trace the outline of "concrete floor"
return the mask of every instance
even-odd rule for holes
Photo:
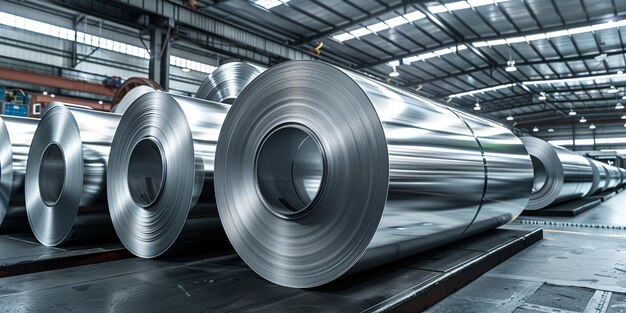
[[[511,224],[517,227],[544,227],[544,239],[497,266],[452,295],[430,308],[427,312],[618,312],[626,312],[626,192],[622,192],[596,207],[574,217],[521,217]]]

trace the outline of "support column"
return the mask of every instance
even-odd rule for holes
[[[160,84],[166,91],[169,90],[169,60],[170,56],[169,51],[169,39],[167,27],[160,27],[156,25],[153,25],[150,30],[150,42],[149,47],[150,51],[149,70],[149,78]]]

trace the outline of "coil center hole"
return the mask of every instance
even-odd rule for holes
[[[139,141],[132,150],[128,168],[128,187],[132,199],[139,207],[150,207],[157,201],[162,191],[165,175],[165,162],[163,156],[163,151],[160,144],[153,137],[148,137]]]
[[[257,150],[256,172],[258,188],[262,196],[269,205],[270,211],[284,218],[292,218],[302,214],[310,208],[321,188],[323,181],[325,169],[325,155],[317,139],[309,129],[299,124],[297,125],[285,125],[275,130],[268,135]]]
[[[41,198],[45,205],[49,207],[55,206],[58,202],[62,194],[65,182],[65,174],[66,172],[65,159],[62,148],[56,143],[50,143],[44,151],[41,159],[38,180]]]
[[[547,176],[545,165],[537,158],[531,155],[531,159],[533,167],[534,174],[533,187],[533,192],[537,192],[541,190],[545,185],[546,184]]]

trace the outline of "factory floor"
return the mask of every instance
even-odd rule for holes
[[[120,260],[0,278],[0,312],[11,312],[166,311],[291,311],[297,307],[299,312],[359,311],[381,301],[403,293],[433,278],[441,266],[441,272],[450,273],[455,270],[443,270],[453,263],[484,255],[479,247],[484,246],[486,251],[500,242],[492,243],[499,235],[504,242],[511,232],[544,228],[543,239],[528,246],[427,310],[433,312],[626,312],[626,190],[597,206],[574,217],[547,217],[523,216],[504,228],[482,236],[486,238],[469,240],[463,249],[463,244],[453,245],[430,258],[405,261],[379,268],[368,274],[359,274],[326,288],[306,290],[285,288],[267,282],[249,270],[241,260],[229,250],[203,255],[174,255],[153,260],[147,260],[129,257]],[[473,271],[467,267],[462,272],[465,278]],[[47,252],[40,258],[51,257]]]
[[[512,225],[523,228],[543,227],[544,231],[544,239],[500,264],[450,296],[431,307],[427,312],[583,312],[626,312],[626,192],[622,192],[598,206],[573,217],[547,217],[525,216],[518,218]]]

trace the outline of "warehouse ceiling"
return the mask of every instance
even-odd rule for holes
[[[478,113],[510,123],[523,128],[543,127],[579,123],[582,114],[590,124],[624,123],[619,117],[624,111],[615,109],[617,102],[625,96],[626,76],[621,74],[626,66],[624,50],[626,19],[626,1],[562,0],[475,0],[460,1],[298,0],[283,1],[269,0],[227,0],[223,1],[199,1],[198,8],[209,15],[217,16],[284,43],[309,50],[323,42],[320,58],[347,60],[349,66],[379,77],[389,78],[393,82],[439,100],[448,101],[471,110],[478,103],[481,109]],[[509,61],[514,61],[515,71],[506,71]],[[388,77],[394,70],[398,77]],[[578,115],[569,115],[572,110]]]

